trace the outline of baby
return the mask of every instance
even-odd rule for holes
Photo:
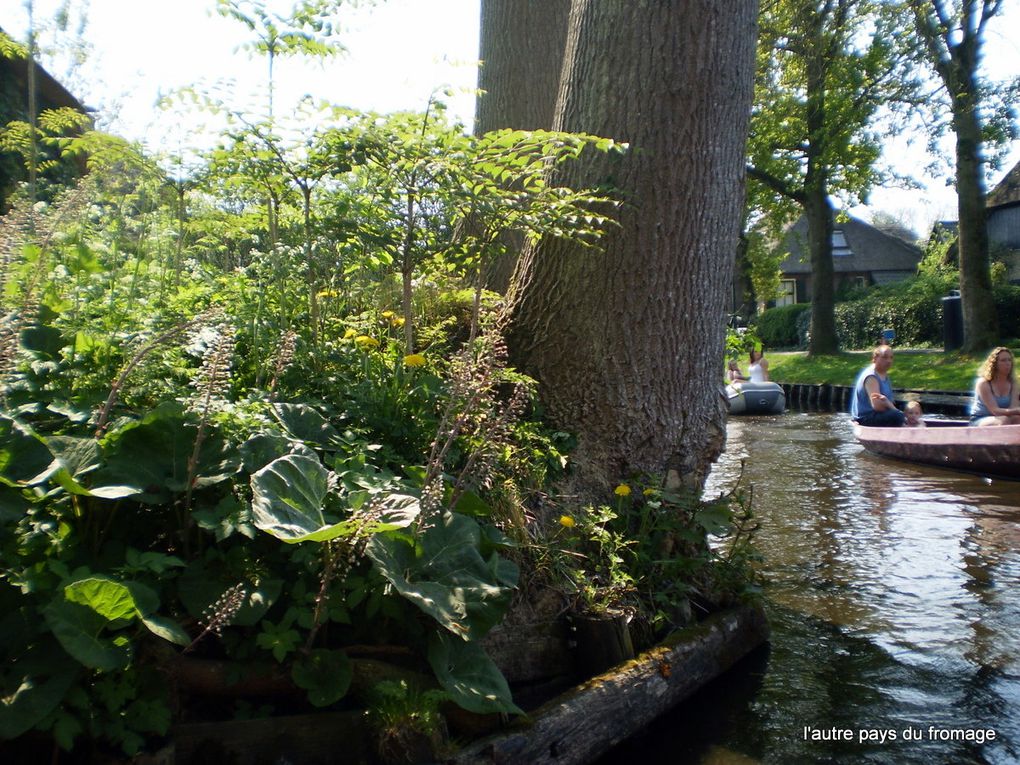
[[[922,409],[918,401],[910,401],[905,404],[904,412],[906,416],[906,420],[905,425],[909,427],[925,427],[926,425],[922,418]]]

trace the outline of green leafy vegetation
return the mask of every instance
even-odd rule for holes
[[[22,189],[0,222],[3,262],[0,343],[0,737],[119,757],[155,747],[176,722],[210,718],[202,683],[229,685],[235,702],[216,706],[215,716],[242,714],[251,686],[270,679],[289,691],[273,701],[288,710],[374,705],[384,730],[410,719],[430,741],[437,733],[438,698],[475,713],[519,713],[508,684],[480,641],[539,579],[572,598],[588,573],[593,603],[622,599],[643,619],[649,639],[684,621],[688,600],[720,601],[706,594],[715,557],[704,542],[725,521],[669,499],[637,526],[632,507],[592,512],[586,538],[553,577],[543,568],[561,550],[556,520],[540,510],[542,495],[568,466],[571,437],[543,425],[532,380],[511,369],[493,316],[499,300],[479,286],[483,265],[507,247],[505,233],[571,238],[595,246],[615,205],[605,190],[561,188],[546,181],[547,169],[587,152],[621,151],[612,141],[586,135],[502,130],[476,138],[449,124],[438,101],[425,114],[365,115],[324,107],[315,131],[236,115],[221,141],[186,178],[168,175],[156,161],[93,131],[51,149],[85,152],[91,172],[74,186],[44,185],[41,202]],[[392,687],[377,688],[359,655],[407,656]],[[655,547],[628,541],[647,532]],[[683,550],[662,540],[683,535]]]

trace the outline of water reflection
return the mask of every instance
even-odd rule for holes
[[[707,490],[712,495],[729,489],[740,476],[754,489],[756,511],[762,523],[757,545],[765,557],[766,593],[774,632],[770,648],[724,679],[711,694],[677,710],[639,742],[607,758],[606,762],[733,763],[869,762],[880,763],[1020,763],[1020,499],[1020,484],[919,467],[871,456],[855,444],[846,415],[790,413],[779,417],[735,419],[729,423],[727,452],[715,468]],[[804,726],[818,730],[837,727],[853,731],[852,742],[811,741]],[[884,741],[858,741],[864,731],[892,731]],[[987,729],[994,730],[995,740],[975,741]],[[918,734],[918,740],[902,740],[907,729]]]

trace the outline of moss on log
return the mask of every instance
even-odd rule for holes
[[[536,710],[528,720],[516,722],[505,731],[467,746],[445,761],[451,765],[537,763],[586,763],[647,725],[654,719],[730,668],[733,664],[767,639],[769,629],[761,606],[742,606],[713,615],[697,625],[674,634],[662,644],[558,697]]]

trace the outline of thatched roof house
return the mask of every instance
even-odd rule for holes
[[[832,244],[834,270],[837,289],[842,285],[849,285],[866,287],[900,281],[914,275],[922,255],[919,248],[851,216],[842,215],[835,218]],[[812,292],[812,270],[807,246],[808,228],[806,216],[802,216],[786,232],[779,247],[789,255],[780,263],[784,296],[776,302],[780,305],[796,302],[810,302]]]

